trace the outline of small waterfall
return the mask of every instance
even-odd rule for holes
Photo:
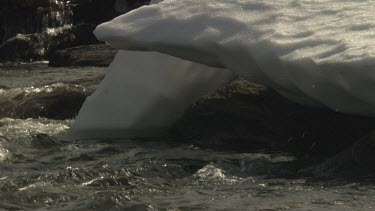
[[[42,29],[49,28],[55,28],[64,26],[68,25],[72,25],[73,21],[73,11],[70,5],[65,1],[59,0],[61,1],[50,1],[55,3],[56,10],[48,12],[50,13],[43,14],[42,19]]]
[[[26,34],[39,33],[48,28],[56,28],[65,26],[73,24],[73,12],[72,7],[67,0],[50,0],[47,4],[41,5],[37,3],[34,3],[26,5],[15,3],[11,5],[4,4],[3,6],[0,2],[0,44],[4,43],[4,42],[18,34]]]

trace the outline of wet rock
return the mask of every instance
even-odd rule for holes
[[[370,131],[375,128],[375,119],[363,117],[347,115],[328,110],[310,108],[295,104],[287,100],[271,89],[242,80],[236,80],[224,88],[202,99],[185,112],[184,116],[171,130],[171,136],[184,137],[189,140],[197,140],[198,144],[241,150],[259,150],[291,152],[300,157],[320,157],[331,156],[344,150]]]
[[[90,45],[99,43],[92,33],[96,26],[101,23],[108,21],[124,13],[149,3],[151,0],[56,0],[33,0],[29,1],[21,0],[5,0],[0,2],[0,62],[22,61],[27,62],[37,60],[48,60],[50,52],[58,50],[83,45]],[[50,31],[55,31],[52,35]]]
[[[29,35],[18,34],[17,36],[10,39],[2,45],[0,47],[0,62],[11,61],[25,61],[42,60],[49,53],[51,49],[59,48],[63,48],[63,46],[73,42],[74,40],[74,36],[71,32],[71,28],[68,27],[66,28],[55,29],[55,31],[49,31],[47,30],[40,34],[27,34]]]
[[[67,119],[74,118],[79,111],[84,101],[89,94],[85,90],[83,87],[75,85],[68,85],[60,83],[39,87],[34,87],[20,88],[8,90],[0,90],[0,118],[6,118],[4,117],[25,119],[28,118],[36,118],[43,117],[51,119]]]
[[[0,62],[13,61],[26,61],[43,60],[47,60],[52,52],[59,49],[62,49],[79,45],[87,45],[92,44],[99,43],[96,39],[92,33],[95,27],[94,25],[85,24],[81,24],[73,27],[68,26],[57,28],[46,29],[41,33],[22,35],[24,34],[18,34],[17,36],[10,39],[2,45],[0,47]]]
[[[102,66],[106,67],[112,62],[117,51],[109,46],[105,44],[97,44],[99,45],[94,45],[80,46],[57,51],[52,54],[49,60],[50,60],[49,65],[53,67],[81,66]]]

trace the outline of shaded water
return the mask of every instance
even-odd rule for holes
[[[195,141],[163,138],[155,139],[91,140],[71,142],[64,141],[63,137],[73,120],[31,119],[18,119],[2,118],[0,122],[0,210],[155,210],[371,210],[375,205],[375,181],[367,180],[356,181],[309,178],[297,172],[295,157],[280,153],[267,154],[248,150],[236,151],[197,146]],[[95,68],[62,68],[54,69],[39,65],[0,68],[0,86],[7,90],[23,87],[36,87],[54,83],[75,84],[93,89],[103,75],[103,69]]]

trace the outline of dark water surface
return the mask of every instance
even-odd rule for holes
[[[185,141],[165,138],[153,139],[91,140],[71,142],[64,141],[63,137],[73,120],[32,119],[20,119],[2,118],[0,122],[0,210],[174,210],[349,210],[375,210],[375,182],[370,180],[350,181],[346,180],[309,178],[295,171],[294,165],[295,160],[294,156],[279,153],[267,154],[248,150],[237,151],[198,146]],[[92,90],[103,76],[104,68],[49,68],[42,64],[13,67],[0,67],[0,92],[25,87],[34,91],[40,86],[58,83],[79,85]]]

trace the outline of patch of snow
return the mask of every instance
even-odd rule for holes
[[[286,97],[296,102],[312,106],[327,107],[335,111],[370,116],[375,116],[375,47],[375,5],[372,1],[308,0],[275,1],[253,0],[166,0],[142,7],[98,26],[94,33],[99,40],[105,41],[115,48],[122,49],[109,69],[106,78],[95,93],[88,99],[80,113],[73,128],[78,130],[112,128],[132,129],[166,126],[172,123],[188,105],[204,94],[217,88],[235,76],[239,76],[273,88]],[[147,51],[145,53],[129,51]],[[227,69],[233,73],[228,75]]]
[[[286,97],[301,103],[317,106],[325,106],[341,112],[375,116],[375,97],[371,90],[375,90],[375,12],[375,4],[371,1],[358,1],[324,0],[312,1],[308,0],[290,1],[238,0],[207,0],[203,1],[189,0],[180,1],[174,0],[164,0],[158,4],[140,8],[101,25],[95,31],[96,36],[116,48],[127,50],[156,51],[210,66],[226,68],[245,78],[274,88]]]

